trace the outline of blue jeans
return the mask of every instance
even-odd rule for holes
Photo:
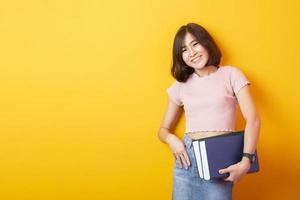
[[[175,160],[174,164],[173,183],[172,200],[231,200],[232,198],[233,182],[229,181],[224,181],[223,179],[205,180],[199,177],[196,161],[193,151],[192,143],[192,139],[185,133],[183,139],[188,156],[191,164],[187,170],[183,166],[181,169],[177,160]]]

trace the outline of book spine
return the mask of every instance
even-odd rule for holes
[[[207,155],[205,141],[201,141],[200,144],[200,148],[201,156],[202,160],[203,170],[204,179],[206,180],[210,180],[210,173],[209,168]]]
[[[202,161],[201,156],[199,142],[200,141],[194,141],[193,144],[194,152],[196,160],[198,171],[200,178],[203,178],[203,169],[201,159]]]

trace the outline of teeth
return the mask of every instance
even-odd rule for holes
[[[199,56],[197,57],[190,61],[194,62],[200,59],[201,56]]]
[[[194,62],[200,59],[198,58],[200,57],[196,58],[192,61]]]

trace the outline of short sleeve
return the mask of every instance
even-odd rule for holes
[[[234,93],[236,97],[241,88],[249,84],[249,85],[251,84],[250,82],[240,69],[236,67],[232,67],[231,73],[230,76],[230,80],[231,86],[234,92]]]
[[[184,105],[183,104],[182,101],[180,97],[180,82],[176,81],[166,90],[168,94],[168,95],[173,102],[180,106]]]

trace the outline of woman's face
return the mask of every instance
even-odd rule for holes
[[[207,50],[199,43],[193,35],[188,32],[187,33],[184,38],[182,50],[182,57],[184,61],[186,64],[187,65],[195,69],[200,69],[204,67],[208,61],[209,57]]]

